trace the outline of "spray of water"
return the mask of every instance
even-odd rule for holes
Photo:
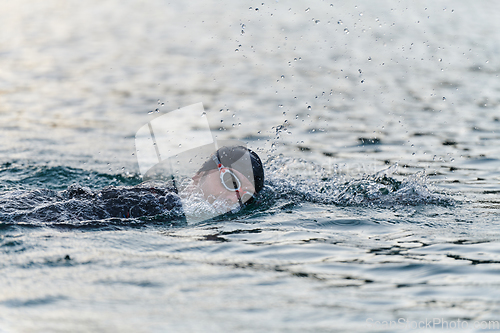
[[[266,161],[266,171],[268,182],[268,187],[273,190],[273,196],[279,199],[291,200],[296,203],[305,202],[318,203],[328,205],[371,205],[382,206],[434,204],[450,204],[451,202],[449,198],[431,189],[428,179],[424,172],[420,172],[406,178],[397,179],[398,164],[394,164],[388,168],[373,174],[366,174],[352,179],[344,175],[332,174],[316,164],[299,159],[286,158],[279,156]]]

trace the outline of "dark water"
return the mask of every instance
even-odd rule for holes
[[[498,225],[500,202],[500,103],[498,14],[500,9],[496,2],[443,1],[438,3],[338,2],[207,3],[199,2],[168,4],[162,1],[54,2],[35,3],[20,1],[0,4],[0,149],[0,332],[305,332],[496,331],[500,330],[500,229]],[[141,184],[134,146],[134,134],[141,126],[162,113],[202,101],[218,139],[241,139],[263,158],[267,182],[258,206],[191,225],[178,216],[163,213],[140,217],[99,216],[85,219],[76,212],[97,207],[94,200],[69,195],[76,192],[91,196],[111,189],[120,193]]]

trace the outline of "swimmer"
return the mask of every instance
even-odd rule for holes
[[[14,214],[0,210],[0,218],[13,221],[35,221],[58,222],[97,220],[112,218],[134,218],[167,214],[173,218],[182,217],[184,213],[181,200],[176,188],[164,182],[154,182],[148,181],[132,187],[110,186],[97,191],[75,184],[60,192],[49,190],[20,191],[15,198],[11,196],[5,198],[5,203],[0,197],[0,207],[14,206],[19,208],[20,213]],[[215,203],[225,202],[231,206],[239,205],[240,208],[253,202],[256,196],[264,188],[264,174],[261,160],[256,153],[242,146],[221,147],[205,162],[192,178],[191,186],[197,189],[209,206]],[[233,210],[229,209],[224,212]]]
[[[208,158],[192,178],[192,182],[188,187],[181,190],[181,195],[187,195],[188,199],[193,193],[200,193],[206,202],[212,205],[221,205],[226,208],[226,212],[233,211],[234,207],[241,208],[252,203],[264,186],[264,173],[262,163],[258,155],[253,151],[242,146],[221,147]],[[164,184],[156,182],[145,182],[135,187],[127,190],[123,189],[116,191],[113,187],[104,189],[101,193],[106,202],[107,211],[121,212],[125,209],[126,213],[111,214],[115,217],[129,217],[152,216],[173,210],[181,208],[182,204],[176,187],[165,188]],[[120,200],[116,197],[110,196],[111,191],[125,199],[124,195],[128,196],[126,200]],[[127,201],[131,208],[122,207]]]

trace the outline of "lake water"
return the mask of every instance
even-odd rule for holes
[[[500,88],[500,3],[493,1],[357,1],[188,2],[144,1],[20,1],[0,2],[0,254],[0,332],[305,332],[498,331],[500,327]],[[261,156],[266,170],[265,202],[258,208],[196,224],[150,218],[79,221],[44,221],[36,215],[51,202],[51,197],[75,183],[97,192],[107,186],[132,186],[141,182],[134,144],[134,135],[143,124],[169,111],[202,101],[218,139],[240,139]]]

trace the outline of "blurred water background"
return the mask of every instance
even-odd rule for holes
[[[119,1],[19,0],[0,2],[0,324],[0,332],[296,332],[409,331],[422,322],[434,322],[421,330],[439,331],[445,322],[466,331],[492,331],[500,321],[500,230],[499,226],[500,190],[500,58],[500,4],[495,1],[240,1]],[[133,137],[140,126],[163,113],[202,101],[219,139],[239,139],[258,152],[265,162],[269,201],[261,209],[193,225],[133,219],[50,223],[11,217],[24,211],[11,207],[11,198],[34,190],[43,198],[43,189],[60,191],[75,183],[97,190],[109,185],[132,186],[140,182]],[[32,214],[46,202],[33,202]]]

